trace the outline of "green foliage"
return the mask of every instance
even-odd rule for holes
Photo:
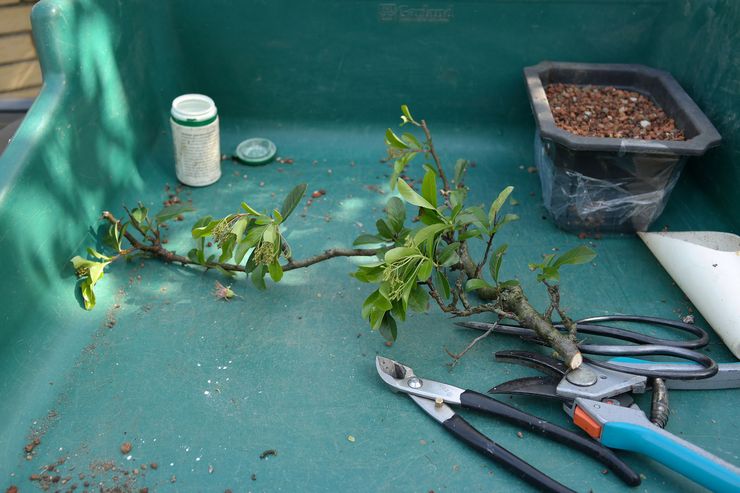
[[[78,283],[85,309],[92,310],[96,303],[96,297],[93,289],[97,282],[103,278],[104,273],[104,269],[112,260],[112,259],[90,248],[87,250],[91,255],[100,261],[85,259],[79,256],[75,256],[71,261],[80,283]]]
[[[559,268],[565,265],[577,265],[591,262],[596,256],[596,252],[590,248],[583,245],[580,245],[558,256],[554,254],[548,254],[543,256],[543,262],[539,263],[529,263],[529,269],[533,271],[539,270],[540,271],[537,275],[537,281],[556,282],[560,280]]]
[[[363,305],[362,316],[385,337],[392,340],[397,336],[396,319],[405,320],[408,308],[425,311],[429,301],[429,290],[448,301],[454,293],[457,299],[463,296],[460,290],[473,291],[485,288],[494,289],[506,289],[520,284],[517,280],[500,280],[501,268],[508,245],[502,244],[493,248],[487,260],[488,270],[493,283],[481,278],[468,278],[462,257],[467,254],[466,242],[474,240],[490,243],[501,228],[518,219],[518,215],[502,212],[514,190],[511,186],[504,188],[486,210],[476,205],[466,206],[467,190],[462,181],[469,166],[468,160],[457,160],[454,169],[454,187],[440,194],[437,181],[442,172],[431,165],[423,164],[424,173],[419,194],[400,175],[416,155],[432,153],[431,141],[421,141],[408,132],[399,136],[389,128],[384,136],[389,155],[395,158],[394,171],[391,177],[391,189],[397,188],[400,198],[392,197],[386,205],[387,218],[381,218],[376,222],[377,234],[362,234],[355,241],[355,245],[384,244],[386,249],[379,262],[359,267],[353,276],[360,281],[378,285],[377,289],[368,296]],[[557,258],[547,259],[547,272],[556,271],[561,265],[581,262],[590,257],[586,252],[576,251]],[[419,210],[420,225],[412,229],[404,226],[406,213],[403,202]],[[402,125],[409,124],[426,129],[425,124],[413,119],[407,106],[402,106]],[[459,278],[464,282],[461,290],[455,281]]]
[[[423,138],[411,132],[397,133],[390,129],[384,132],[388,155],[394,160],[390,184],[399,194],[387,200],[384,216],[376,219],[374,232],[361,234],[354,241],[354,246],[373,245],[376,261],[358,267],[352,277],[376,287],[364,301],[360,315],[389,341],[397,338],[399,320],[404,321],[409,311],[426,312],[432,299],[448,312],[459,314],[458,302],[469,308],[466,292],[484,289],[499,293],[518,284],[517,280],[501,280],[501,268],[509,245],[494,243],[494,237],[506,225],[518,219],[517,215],[504,212],[507,203],[514,203],[512,186],[505,187],[489,205],[467,205],[468,188],[463,183],[470,163],[461,159],[454,164],[452,186],[448,181],[432,143],[429,131],[424,120],[415,120],[405,104],[401,109],[401,124],[423,132]],[[297,186],[288,193],[280,207],[265,213],[243,201],[238,211],[220,218],[202,216],[190,228],[195,245],[186,255],[191,262],[232,277],[235,270],[243,270],[257,289],[266,289],[266,275],[274,282],[281,282],[285,266],[294,266],[291,249],[280,228],[299,205],[307,190],[306,183]],[[89,249],[90,259],[76,257],[72,260],[80,281],[80,288],[87,310],[95,305],[94,285],[101,280],[106,265],[143,248],[123,248],[122,241],[127,238],[134,245],[128,233],[134,231],[139,244],[152,245],[155,252],[161,252],[160,225],[193,209],[188,205],[178,204],[166,207],[151,217],[143,203],[128,212],[128,221],[111,225],[103,239],[106,246],[115,252],[112,256]],[[561,255],[545,255],[541,264],[530,264],[531,270],[539,270],[538,281],[558,281],[561,266],[590,262],[596,254],[590,249],[582,245]],[[422,163],[423,176],[418,192],[400,176],[416,156],[423,156],[427,162]],[[485,254],[477,263],[472,260],[468,242],[478,242]],[[418,224],[406,224],[410,216]]]

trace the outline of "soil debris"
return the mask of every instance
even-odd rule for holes
[[[259,454],[259,458],[261,459],[265,459],[270,456],[277,456],[277,450],[273,449],[268,449]]]
[[[10,485],[6,490],[6,493],[18,493],[18,487],[14,485]]]
[[[125,455],[130,453],[132,449],[132,444],[129,442],[125,442],[121,444],[120,449],[121,453]]]
[[[562,129],[574,134],[583,136],[609,138],[627,138],[649,140],[682,141],[686,138],[674,121],[648,97],[637,92],[619,89],[609,86],[598,86],[555,83],[545,87],[546,94],[556,125]]]
[[[32,453],[36,446],[38,446],[41,442],[40,438],[38,437],[34,437],[31,441],[24,446],[24,449],[26,453]]]
[[[365,188],[370,191],[377,193],[381,195],[385,195],[387,193],[376,185],[365,185]]]

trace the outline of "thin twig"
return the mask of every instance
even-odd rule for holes
[[[481,260],[476,267],[475,274],[474,278],[481,278],[482,270],[484,265],[485,265],[489,255],[490,250],[492,245],[493,239],[495,235],[491,234],[488,239],[484,254]]]
[[[450,191],[450,186],[443,169],[439,158],[434,147],[432,139],[431,134],[427,126],[426,121],[422,119],[419,125],[424,132],[428,145],[430,153],[434,161],[438,171],[439,175],[442,180],[444,190],[448,192]],[[445,201],[448,202],[446,194],[445,196]]]
[[[558,313],[561,319],[561,323],[568,329],[570,338],[575,341],[577,337],[577,325],[565,312],[560,306],[560,297],[559,284],[551,285],[546,281],[542,281],[546,287],[551,301],[549,306],[544,315],[547,320],[550,321],[553,309]]]
[[[448,366],[450,366],[450,368],[454,368],[462,357],[479,342],[489,336],[494,330],[498,324],[497,320],[486,332],[472,340],[460,353],[454,354],[447,349],[446,347],[444,348],[447,353],[453,360]]]

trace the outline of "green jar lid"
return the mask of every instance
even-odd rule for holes
[[[264,138],[251,138],[242,142],[237,146],[235,155],[238,160],[249,165],[264,165],[276,156],[276,145],[271,141]]]

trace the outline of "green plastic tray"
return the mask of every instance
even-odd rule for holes
[[[514,339],[494,336],[482,342],[451,372],[444,348],[459,352],[474,336],[437,311],[412,316],[400,329],[400,338],[391,348],[360,319],[360,305],[371,289],[348,277],[354,265],[344,258],[290,274],[262,293],[240,278],[232,283],[238,297],[227,303],[213,297],[214,282],[228,283],[219,274],[140,260],[111,267],[98,291],[98,306],[90,313],[80,307],[69,259],[94,243],[94,230],[103,209],[116,213],[139,200],[156,210],[176,185],[167,111],[173,97],[197,91],[212,96],[219,108],[224,153],[249,136],[268,137],[293,164],[275,162],[259,168],[224,161],[222,179],[211,187],[181,190],[202,215],[228,214],[244,199],[261,208],[272,208],[299,181],[328,193],[288,220],[286,233],[297,258],[350,243],[357,234],[371,229],[386,200],[388,166],[378,163],[384,154],[383,131],[396,123],[403,102],[428,121],[447,167],[461,156],[477,163],[470,171],[473,201],[485,202],[507,184],[514,185],[520,219],[502,238],[510,244],[504,275],[518,277],[540,308],[547,298],[525,265],[553,249],[589,243],[600,253],[594,264],[563,271],[563,302],[574,317],[622,312],[676,318],[689,314],[690,304],[639,240],[630,235],[585,239],[560,231],[544,216],[537,175],[531,174],[533,125],[521,75],[522,67],[547,59],[612,63],[640,63],[671,71],[723,134],[722,147],[689,164],[656,228],[739,231],[740,215],[733,194],[740,182],[740,129],[736,124],[740,47],[735,33],[740,7],[730,0],[676,4],[662,1],[556,2],[521,1],[408,4],[359,1],[253,2],[208,1],[142,2],[43,0],[33,11],[34,34],[44,73],[44,88],[0,163],[0,288],[4,301],[0,324],[0,479],[25,491],[40,487],[28,477],[61,457],[59,490],[92,488],[164,491],[530,491],[526,485],[455,440],[406,397],[391,393],[375,374],[374,356],[381,353],[410,365],[422,376],[481,391],[531,370],[493,362],[493,351],[526,347]],[[618,491],[624,486],[590,458],[485,416],[464,413],[474,425],[500,443],[577,491]],[[737,465],[740,445],[735,424],[740,395],[735,391],[671,393],[671,431]],[[699,487],[654,462],[635,455],[622,454],[645,478],[639,491],[692,491]],[[512,404],[569,427],[557,404],[512,398]],[[168,245],[184,253],[191,245],[189,223],[172,222]],[[734,360],[714,335],[707,352],[721,362]],[[29,461],[23,449],[33,432],[42,436]],[[123,441],[134,445],[129,455],[118,450]],[[259,459],[270,448],[278,454]]]

